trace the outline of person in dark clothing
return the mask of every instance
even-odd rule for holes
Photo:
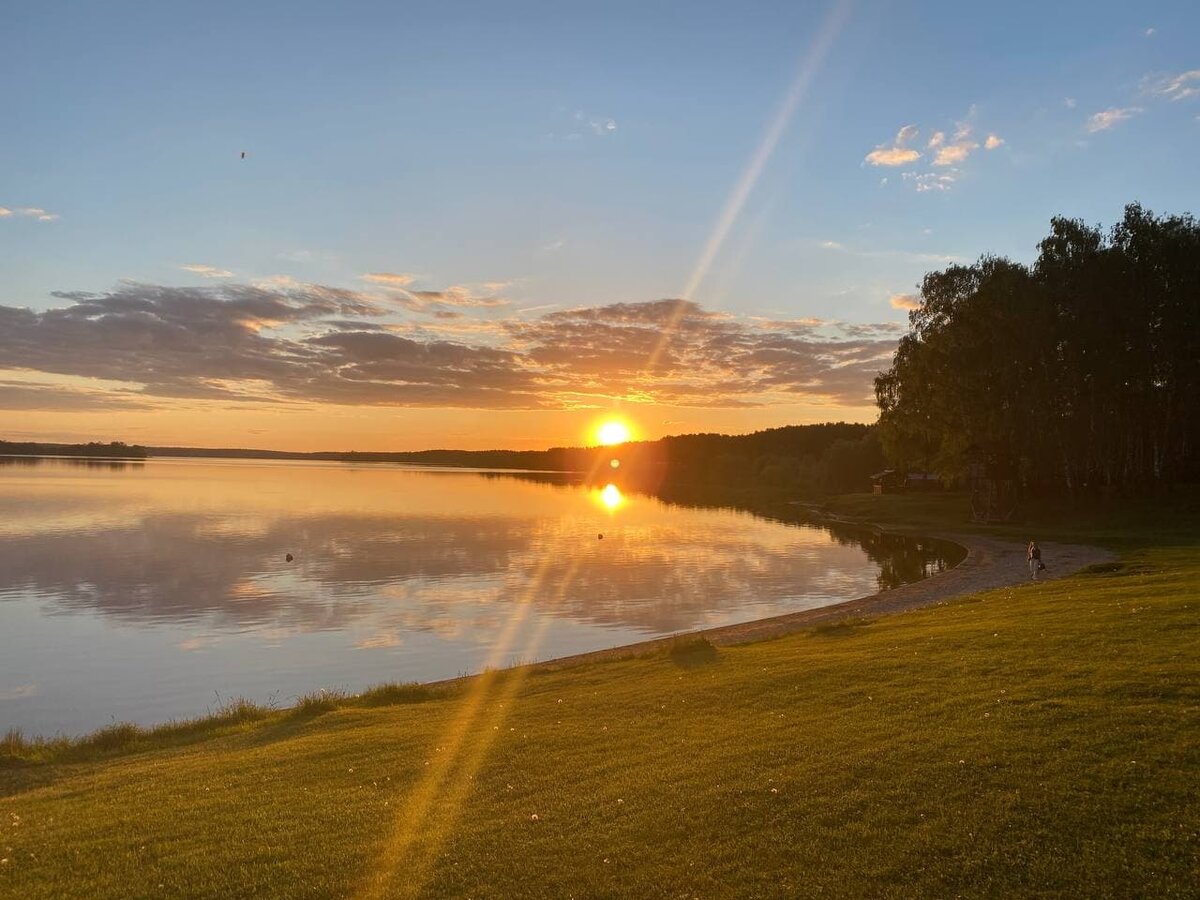
[[[1040,548],[1036,541],[1031,540],[1028,546],[1027,553],[1027,558],[1032,579],[1037,580],[1039,571],[1045,570],[1045,566],[1042,562],[1042,553]]]

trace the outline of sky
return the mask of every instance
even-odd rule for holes
[[[1197,212],[1200,183],[1200,6],[1194,3],[1020,2],[993,4],[885,2],[471,3],[319,2],[0,3],[5,28],[0,64],[0,242],[0,438],[293,449],[531,448],[584,443],[597,421],[618,415],[641,437],[702,431],[743,432],[785,424],[874,418],[872,377],[887,367],[924,273],[992,253],[1031,262],[1054,214],[1109,225],[1135,200],[1160,213]]]

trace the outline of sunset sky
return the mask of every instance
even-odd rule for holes
[[[0,74],[0,438],[307,449],[523,448],[582,443],[597,420],[617,412],[643,437],[874,417],[871,378],[888,363],[922,273],[990,251],[1028,261],[1055,213],[1110,224],[1135,199],[1157,212],[1200,212],[1200,5],[1193,3],[952,3],[292,3],[8,3]]]

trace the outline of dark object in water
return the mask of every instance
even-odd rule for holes
[[[287,553],[284,559],[288,562],[292,562],[294,558],[292,553]]]

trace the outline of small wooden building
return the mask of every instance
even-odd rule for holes
[[[888,494],[906,492],[920,492],[940,490],[942,486],[940,479],[936,474],[922,471],[911,471],[903,473],[895,469],[887,469],[871,476],[874,494]]]
[[[887,469],[871,476],[874,494],[888,494],[901,492],[905,485],[905,480],[902,474],[894,469]]]

